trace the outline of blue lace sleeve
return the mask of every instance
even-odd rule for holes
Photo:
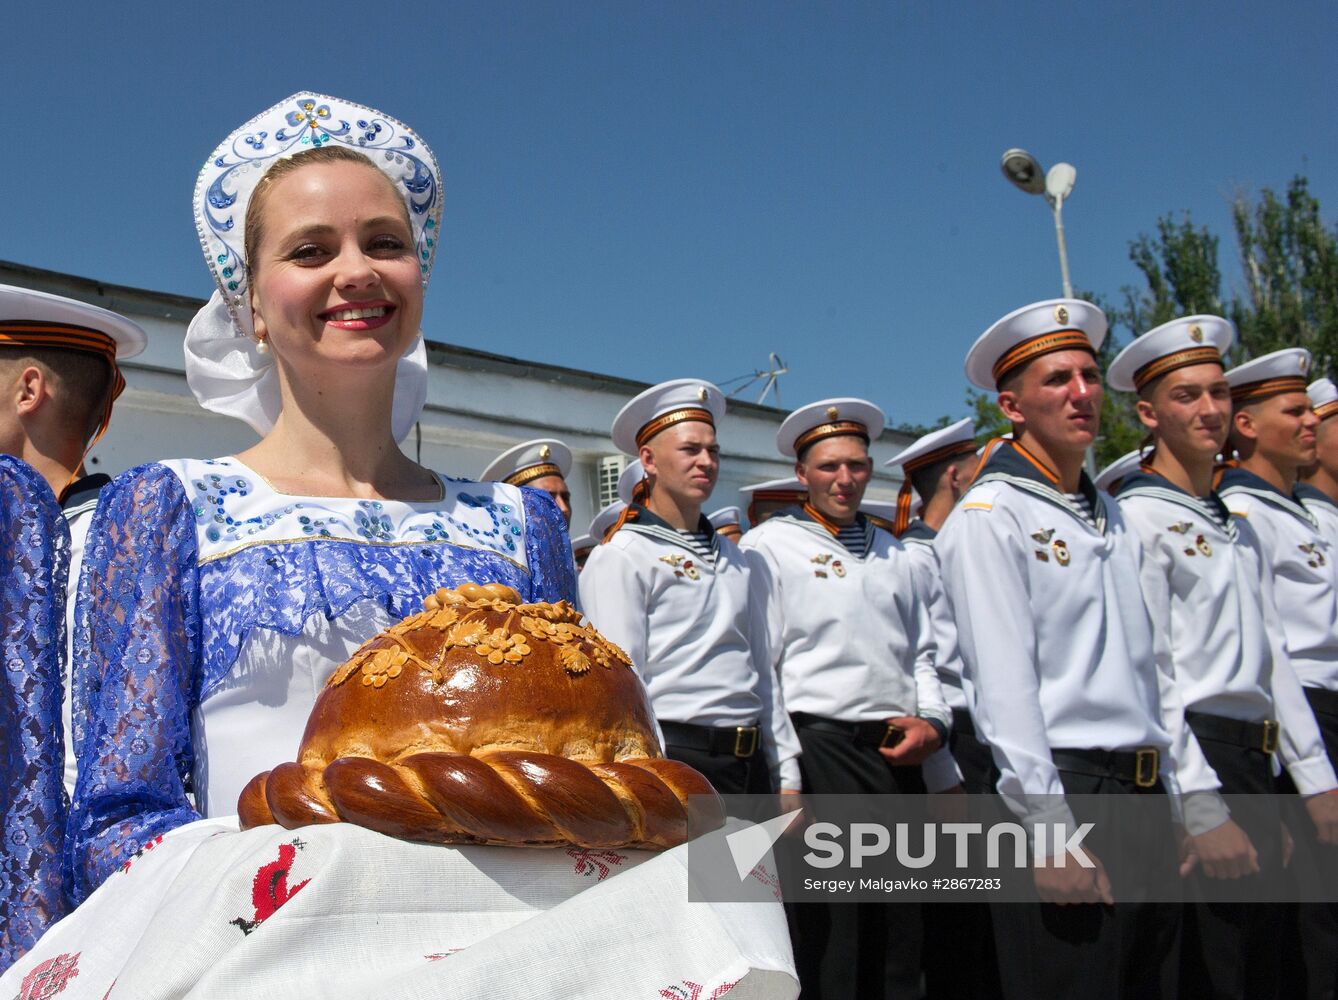
[[[563,599],[579,607],[575,570],[571,545],[566,525],[555,503],[548,493],[521,486],[526,521],[525,542],[527,563],[532,583],[531,592],[525,596],[527,600],[555,603]]]
[[[69,530],[48,484],[31,467],[8,455],[0,455],[0,662],[4,663],[0,689],[0,806],[3,810],[3,845],[0,856],[0,973],[25,953],[66,910],[61,873],[61,854],[67,808],[63,783],[63,741],[61,719],[64,657],[64,597],[69,550]]]
[[[200,648],[199,581],[194,513],[178,478],[162,465],[148,465],[129,471],[105,488],[89,531],[75,615],[73,716],[79,772],[70,814],[66,851],[75,900],[79,902],[153,837],[198,818],[186,795],[185,777],[194,765],[189,715],[198,701]]]

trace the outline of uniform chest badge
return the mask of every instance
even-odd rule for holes
[[[673,568],[675,577],[681,578],[685,577],[694,581],[700,579],[700,573],[692,560],[678,554],[659,556],[661,561]]]
[[[1213,553],[1212,547],[1203,534],[1198,534],[1195,540],[1195,546],[1200,553],[1206,557],[1211,557]]]
[[[1167,530],[1179,534],[1186,534],[1193,526],[1193,522],[1178,522],[1167,526]]]
[[[1320,546],[1315,543],[1304,543],[1298,545],[1299,550],[1307,556],[1307,565],[1312,568],[1317,568],[1326,565],[1326,560]]]
[[[828,553],[812,556],[811,561],[815,566],[815,578],[828,578],[826,567],[830,567],[832,574],[839,578],[846,577],[846,570],[841,560]]]
[[[1031,533],[1030,537],[1041,547],[1033,551],[1036,560],[1042,562],[1049,562],[1052,554],[1056,562],[1061,566],[1068,566],[1071,556],[1065,541],[1061,539],[1051,542],[1056,529],[1050,529],[1039,529]],[[1049,551],[1044,547],[1049,545]]]
[[[1052,543],[1051,548],[1057,563],[1061,566],[1068,566],[1071,560],[1071,554],[1064,540],[1058,539]]]

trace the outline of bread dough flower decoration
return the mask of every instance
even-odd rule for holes
[[[490,663],[500,664],[504,661],[510,663],[518,663],[531,652],[531,648],[519,633],[510,633],[504,628],[495,628],[486,638],[479,641],[473,650],[479,655],[486,658]]]

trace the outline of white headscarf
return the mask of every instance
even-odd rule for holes
[[[434,260],[441,222],[440,171],[432,151],[406,125],[373,109],[321,95],[300,93],[283,100],[237,129],[216,149],[202,169],[194,193],[195,226],[217,289],[190,323],[185,342],[185,366],[188,383],[203,408],[243,420],[262,435],[271,429],[282,407],[278,373],[272,355],[256,350],[244,251],[246,209],[259,180],[277,160],[334,142],[362,153],[390,179],[407,205],[423,284],[426,288]],[[426,400],[427,372],[425,347],[421,331],[397,364],[391,426],[396,440],[402,440],[414,426]]]

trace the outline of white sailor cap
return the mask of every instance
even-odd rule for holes
[[[706,517],[714,529],[719,530],[731,526],[740,527],[742,522],[742,512],[738,506],[727,506],[713,512]]]
[[[1140,391],[1151,382],[1176,369],[1206,363],[1224,364],[1223,360],[1235,337],[1235,327],[1225,318],[1205,314],[1180,318],[1161,325],[1136,338],[1122,350],[1109,367],[1106,377],[1107,383],[1116,390],[1129,392]]]
[[[1225,376],[1231,387],[1232,402],[1237,406],[1287,392],[1307,392],[1306,376],[1311,364],[1311,352],[1302,348],[1286,348],[1255,359],[1228,371]]]
[[[885,416],[882,410],[871,402],[857,398],[843,397],[819,401],[795,410],[786,417],[777,434],[777,446],[782,455],[794,457],[816,442],[833,436],[852,435],[863,437],[867,443],[878,438],[884,428]]]
[[[634,459],[626,467],[620,475],[617,484],[617,496],[625,505],[634,502],[634,494],[637,486],[646,476],[643,466],[639,459]]]
[[[889,467],[903,466],[908,473],[959,454],[972,454],[976,453],[974,418],[965,418],[946,427],[935,430],[921,437],[884,464]]]
[[[1140,469],[1142,461],[1142,455],[1141,450],[1136,449],[1117,459],[1100,471],[1094,482],[1095,487],[1099,490],[1112,493],[1114,488],[1118,486],[1120,481]]]
[[[994,390],[1007,374],[1037,357],[1058,351],[1078,349],[1095,353],[1104,341],[1109,326],[1105,314],[1093,303],[1077,299],[1054,299],[1027,305],[1004,316],[979,337],[967,354],[965,365],[966,376],[971,383],[981,389]]]
[[[593,549],[599,541],[591,534],[584,534],[571,539],[571,547],[574,554],[586,550]]]
[[[0,346],[49,347],[93,353],[106,358],[111,364],[141,354],[147,343],[147,335],[139,325],[119,314],[92,304],[36,290],[0,284]]]
[[[666,428],[687,421],[700,421],[716,426],[725,413],[725,397],[718,387],[701,379],[677,379],[658,384],[642,392],[624,406],[613,420],[611,434],[614,445],[625,454],[636,455],[640,447]]]
[[[626,503],[620,500],[615,500],[600,510],[593,519],[590,525],[589,533],[598,543],[618,519],[623,510],[627,507]]]
[[[1321,421],[1338,413],[1338,387],[1328,378],[1320,378],[1310,384],[1307,388],[1307,393],[1314,411]]]
[[[755,526],[758,522],[755,505],[759,502],[775,502],[785,504],[801,504],[807,501],[808,491],[806,486],[799,481],[797,477],[786,477],[741,487],[740,492],[750,495],[747,512],[750,525]]]
[[[504,452],[489,465],[480,476],[481,481],[499,481],[519,486],[547,476],[556,475],[565,479],[570,471],[572,463],[572,453],[566,445],[555,439],[536,439],[518,445]]]
[[[899,537],[909,525],[913,490],[910,473],[950,458],[977,454],[973,418],[965,418],[955,423],[922,436],[884,465],[891,467],[902,466],[905,476],[892,514],[886,518],[892,525],[892,529]]]

